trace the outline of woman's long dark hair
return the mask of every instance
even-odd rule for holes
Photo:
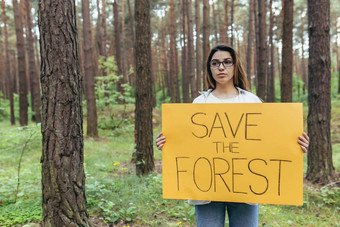
[[[234,86],[249,91],[248,83],[246,75],[239,58],[236,52],[233,48],[223,44],[215,46],[212,50],[211,48],[211,50],[208,58],[206,64],[206,68],[207,72],[205,75],[205,81],[209,89],[215,89],[216,87],[216,82],[212,75],[212,73],[210,67],[210,62],[212,58],[213,55],[218,51],[225,51],[229,52],[232,57],[234,66],[234,73],[233,80]]]

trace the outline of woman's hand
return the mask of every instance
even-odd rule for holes
[[[163,147],[165,142],[166,142],[166,140],[162,133],[163,132],[160,132],[157,137],[156,140],[156,145],[159,150],[162,150]]]
[[[309,139],[308,135],[304,132],[303,131],[303,136],[299,136],[298,143],[300,144],[301,148],[302,149],[304,153],[308,153],[307,152],[309,145]]]

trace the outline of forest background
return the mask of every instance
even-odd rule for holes
[[[329,15],[329,22],[324,25],[328,31],[328,58],[322,60],[328,64],[313,63],[313,56],[323,56],[323,50],[319,50],[310,38],[313,22],[311,18],[318,18],[317,12],[307,9],[313,1],[293,0],[228,0],[224,1],[160,0],[143,1],[117,0],[107,1],[103,0],[89,1],[76,1],[73,18],[77,20],[77,37],[79,67],[82,77],[83,95],[81,101],[84,120],[84,147],[79,153],[81,165],[86,176],[86,200],[89,222],[94,226],[118,225],[123,226],[195,226],[194,208],[184,201],[162,200],[161,153],[152,145],[155,137],[161,130],[161,104],[169,102],[191,102],[204,87],[203,79],[205,60],[210,48],[219,43],[227,43],[237,50],[244,65],[253,92],[267,102],[302,102],[304,106],[305,129],[312,138],[321,138],[321,142],[313,139],[305,164],[306,176],[303,207],[260,205],[260,224],[264,226],[340,226],[339,211],[340,194],[338,172],[340,168],[340,53],[340,6],[336,0],[331,0],[328,9],[317,4],[324,1],[314,1],[321,14]],[[39,9],[38,0],[2,1],[2,17],[0,38],[0,226],[11,226],[45,222],[46,217],[42,191],[44,162],[41,151],[46,152],[43,126],[48,114],[42,106],[49,100],[58,97],[47,97],[46,89],[50,86],[44,79],[46,62],[43,56],[46,46],[40,33],[46,31],[44,14],[38,15]],[[149,15],[152,21],[144,23],[145,34],[151,28],[149,40],[151,44],[150,53],[138,51],[139,41],[143,43],[145,38],[140,31],[136,1]],[[149,69],[146,78],[137,66],[137,59],[147,59],[145,66]],[[148,93],[149,101],[140,105],[139,96]],[[152,110],[149,122],[139,114]],[[319,126],[313,119],[313,113],[319,114],[317,121],[326,124]],[[144,148],[143,137],[149,137]],[[63,116],[53,114],[59,121]],[[322,52],[311,52],[310,49]],[[146,129],[144,123],[149,125]]]

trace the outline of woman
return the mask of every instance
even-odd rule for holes
[[[248,91],[249,90],[245,73],[241,64],[238,56],[234,49],[225,45],[218,45],[212,49],[207,60],[207,73],[205,76],[205,80],[209,87],[208,91],[202,92],[192,103],[260,103],[263,101],[255,95]],[[197,226],[207,226],[211,227],[218,226],[224,226],[226,209],[227,209],[229,220],[229,226],[240,226],[244,227],[251,226],[258,226],[258,204],[239,203],[229,202],[199,201],[197,200],[189,200],[190,204],[195,205]],[[300,145],[303,152],[307,152],[309,143],[309,139],[305,132],[303,136],[299,136],[298,142]],[[157,136],[156,143],[158,149],[162,150],[165,142],[165,138],[161,133]]]

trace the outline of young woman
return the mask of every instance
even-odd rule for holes
[[[207,73],[205,76],[205,80],[209,87],[207,91],[201,93],[201,95],[194,99],[193,103],[260,103],[263,101],[255,95],[248,91],[249,90],[245,73],[241,64],[238,56],[234,49],[225,45],[218,45],[212,49],[207,60]],[[189,204],[195,205],[197,227],[203,227],[207,226],[211,227],[224,226],[225,220],[225,212],[227,209],[229,220],[229,226],[239,227],[237,226],[247,227],[258,226],[258,204],[239,203],[231,202],[221,202],[207,201],[189,200]],[[304,153],[308,151],[309,139],[306,133],[303,133],[303,135],[299,137],[298,141]],[[158,149],[162,150],[163,147],[166,140],[161,132],[157,137],[156,142]]]

